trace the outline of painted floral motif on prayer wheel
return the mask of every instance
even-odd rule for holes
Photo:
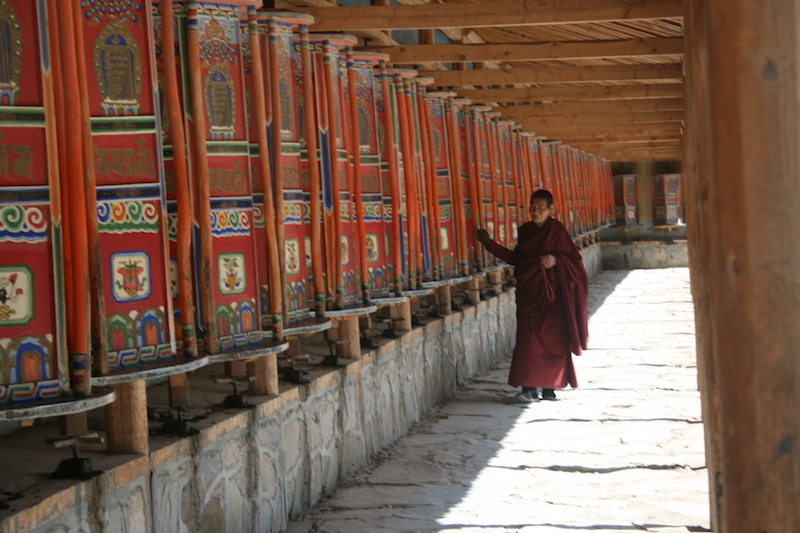
[[[258,305],[259,291],[255,254],[249,144],[246,118],[247,98],[244,88],[240,27],[240,7],[259,5],[260,1],[238,1],[232,5],[207,2],[174,2],[176,29],[176,52],[183,86],[189,93],[183,95],[189,154],[194,223],[195,268],[198,322],[201,329],[200,339],[209,353],[257,344],[262,340]],[[170,214],[175,219],[177,199],[168,187]]]
[[[616,225],[638,225],[638,175],[626,174],[613,176],[615,215]]]
[[[654,222],[658,225],[673,225],[683,223],[683,217],[682,174],[662,174],[653,176],[653,195],[655,211],[654,216]]]
[[[1,0],[0,5],[0,97],[0,405],[55,398],[70,394],[66,340],[64,281],[62,263],[64,258],[61,202],[55,145],[51,48],[47,33],[48,14],[43,1],[17,0]]]
[[[98,318],[100,339],[105,341],[104,351],[111,371],[132,365],[173,358],[176,351],[166,242],[168,226],[164,203],[164,181],[162,171],[162,152],[155,106],[155,70],[153,61],[151,13],[140,3],[124,9],[103,9],[100,2],[90,0],[82,3],[84,47],[87,75],[96,185],[97,230],[99,238],[102,283],[95,288],[103,300],[104,314]]]

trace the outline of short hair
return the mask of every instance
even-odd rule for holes
[[[539,189],[533,193],[530,198],[530,204],[534,204],[533,203],[535,199],[542,199],[546,201],[546,205],[549,207],[554,204],[554,200],[552,194],[547,190],[543,189]]]

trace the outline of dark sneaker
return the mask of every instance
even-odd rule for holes
[[[554,390],[552,389],[542,389],[542,393],[541,398],[542,400],[555,401],[557,400],[557,398]]]
[[[515,397],[518,403],[527,403],[538,402],[539,398],[530,391],[525,391],[517,394]]]

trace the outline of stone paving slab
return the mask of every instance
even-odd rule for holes
[[[452,401],[438,407],[394,445],[379,453],[375,463],[342,483],[337,492],[288,526],[288,533],[511,533],[562,533],[566,531],[679,533],[709,531],[708,485],[695,358],[694,320],[688,269],[675,269],[603,272],[590,283],[590,350],[576,360],[580,388],[558,392],[559,401],[517,404],[512,396],[516,391],[507,385],[508,361],[466,385]]]

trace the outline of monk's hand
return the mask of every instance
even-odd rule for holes
[[[545,269],[549,269],[555,266],[556,264],[556,258],[552,255],[549,254],[547,255],[540,256],[540,260]]]
[[[491,239],[488,232],[484,229],[478,229],[476,233],[476,239],[484,245],[485,245],[491,241]]]

